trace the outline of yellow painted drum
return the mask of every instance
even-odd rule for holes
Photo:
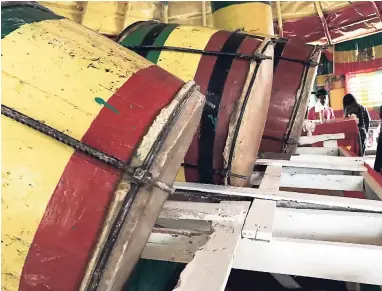
[[[165,191],[174,179],[198,125],[205,99],[194,83],[186,83],[143,58],[93,31],[55,14],[36,4],[6,3],[2,2],[2,93],[2,290],[51,290],[74,291],[87,286],[98,286],[100,290],[112,289],[119,290],[140,256],[161,208],[169,193]],[[161,182],[161,186],[137,184],[145,169]],[[139,166],[142,171],[136,173],[136,183],[132,183],[132,170]]]
[[[214,27],[221,29],[225,29],[233,31],[239,29],[249,33],[252,33],[258,35],[274,35],[274,30],[272,12],[270,1],[212,1],[211,4]]]
[[[156,22],[138,22],[126,28],[117,40],[120,44],[135,51],[149,60],[184,80],[194,79],[200,87],[201,92],[205,94],[209,105],[205,105],[200,125],[186,156],[181,170],[178,174],[177,180],[182,181],[218,184],[225,182],[232,185],[243,186],[248,185],[249,180],[244,178],[251,175],[257,156],[267,114],[272,84],[273,68],[273,44],[267,39],[261,39],[244,34],[202,27],[160,23]],[[269,57],[264,60],[253,58],[258,54]]]

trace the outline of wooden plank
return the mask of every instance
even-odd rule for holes
[[[323,142],[323,147],[327,147],[331,148],[339,146],[338,145],[338,144],[337,140],[328,140]]]
[[[358,244],[338,243],[322,241],[283,238],[273,237],[272,241],[268,242],[258,241],[244,238],[240,240],[234,261],[233,268],[258,271],[311,277],[329,279],[343,281],[350,281],[378,285],[382,285],[382,247],[378,246]]]
[[[336,134],[326,134],[310,136],[301,136],[299,140],[299,144],[302,145],[314,144],[314,143],[327,141],[330,140],[337,140],[346,138],[344,133],[338,133]]]
[[[293,175],[286,173],[282,173],[280,183],[280,187],[308,188],[320,189],[350,191],[363,191],[363,180],[364,180],[362,176],[353,176],[331,175],[321,175],[301,174],[297,174]]]
[[[320,155],[335,156],[339,156],[338,147],[332,147],[334,148],[328,147],[298,147],[296,150],[296,154],[305,155],[305,154],[314,155]]]
[[[339,211],[310,209],[302,209],[282,208],[278,207],[276,211],[273,226],[273,237],[278,237],[300,239],[307,239],[321,241],[327,241],[371,245],[377,245],[382,246],[382,213],[374,213]]]
[[[382,212],[382,201],[376,201],[372,200],[341,197],[324,196],[320,195],[308,194],[294,192],[278,191],[273,192],[271,196],[268,192],[260,191],[259,189],[227,186],[193,183],[174,182],[174,187],[180,190],[201,192],[208,193],[214,193],[222,195],[242,196],[253,197],[253,198],[280,201],[289,201],[295,203],[305,203],[330,207],[346,208],[350,211],[361,211]]]
[[[174,290],[179,291],[198,291],[211,290],[222,291],[224,290],[230,273],[236,248],[241,236],[241,231],[249,206],[249,202],[225,203],[229,208],[234,207],[236,211],[235,216],[236,220],[223,220],[213,221],[212,224],[214,231],[207,243],[197,250],[193,259],[182,272],[177,285]],[[239,204],[242,209],[237,209]]]
[[[288,167],[283,167],[282,169],[283,173],[296,174],[306,174],[325,175],[353,175],[354,172],[350,171],[333,169],[326,169],[308,168]]]
[[[327,161],[328,162],[312,163],[304,161],[294,161],[280,160],[260,159],[256,160],[256,165],[279,166],[283,166],[303,168],[316,168],[320,169],[339,170],[358,172],[362,172],[367,170],[365,166],[364,166],[362,162],[354,161],[345,162],[339,163]]]
[[[272,240],[272,233],[273,225],[276,209],[276,201],[254,199],[251,207],[248,213],[242,232],[243,237],[259,240],[268,241]]]
[[[362,173],[362,175],[364,179],[364,192],[367,199],[380,200],[382,200],[382,185],[367,172]]]
[[[282,166],[267,166],[264,176],[261,181],[259,189],[263,191],[275,191],[279,190],[281,176],[282,170]]]
[[[302,155],[295,155],[291,156],[290,160],[293,161],[317,162],[328,162],[345,163],[349,163],[356,162],[357,164],[361,164],[365,162],[366,158],[364,157],[360,157],[356,156],[354,157],[334,156],[313,155],[311,154],[304,154]]]

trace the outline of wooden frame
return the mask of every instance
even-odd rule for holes
[[[258,159],[257,164],[266,166],[265,172],[252,175],[251,180],[258,188],[248,188],[175,182],[174,186],[177,190],[186,191],[196,196],[200,193],[218,194],[223,201],[219,203],[203,203],[166,201],[157,223],[166,228],[155,228],[143,253],[143,258],[189,263],[181,274],[177,287],[173,290],[224,290],[231,268],[269,272],[283,285],[298,287],[296,282],[289,275],[305,276],[369,284],[382,285],[382,202],[378,197],[381,193],[382,183],[364,163],[362,158],[352,156],[345,148],[312,148],[298,151],[301,155],[292,155],[289,160],[276,160]],[[280,187],[289,186],[302,189],[308,186],[317,189],[322,189],[363,192],[366,197],[374,193],[374,200],[332,196],[327,196],[296,192],[280,191]],[[228,199],[233,196],[253,198],[251,206],[249,201],[231,202],[224,201],[224,196]]]

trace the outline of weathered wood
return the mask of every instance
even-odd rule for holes
[[[365,158],[356,156],[354,157],[332,156],[316,155],[310,154],[305,154],[301,155],[295,155],[291,156],[290,160],[293,161],[302,161],[315,163],[328,162],[334,162],[342,164],[345,163],[350,163],[357,162],[357,164],[362,164],[365,162]]]
[[[310,136],[301,136],[299,140],[299,144],[302,145],[314,144],[314,143],[327,141],[330,140],[337,140],[346,138],[344,133],[337,133],[335,134],[326,134]]]
[[[378,201],[343,197],[336,197],[292,192],[278,191],[274,191],[271,196],[269,193],[252,188],[233,187],[216,185],[210,185],[195,183],[174,182],[174,188],[185,191],[189,190],[207,193],[218,193],[222,195],[245,196],[260,199],[264,199],[278,201],[289,201],[297,203],[306,203],[331,207],[342,207],[347,209],[350,211],[359,211],[382,212],[382,201]]]
[[[253,239],[267,241],[271,241],[272,237],[273,226],[276,209],[276,201],[254,199],[254,200],[248,213],[242,232],[243,237]]]
[[[284,238],[276,238],[274,237],[271,242],[265,242],[248,239],[244,239],[240,240],[234,262],[233,268],[248,270],[286,274],[344,281],[351,281],[368,284],[382,285],[382,263],[382,247],[369,245],[340,243],[319,241]]]
[[[282,187],[304,188],[323,189],[331,190],[354,191],[363,191],[363,180],[364,180],[362,176],[352,176],[330,175],[322,175],[300,174],[292,175],[284,172],[281,176],[280,185]]]
[[[275,191],[279,190],[281,176],[282,174],[282,167],[280,166],[267,166],[267,168],[261,182],[259,189],[262,191]]]
[[[262,159],[258,159],[256,162],[257,165],[278,166],[284,166],[300,168],[314,168],[318,169],[339,170],[358,172],[366,171],[366,167],[364,167],[363,162],[353,161],[345,162],[341,163],[331,162],[329,161],[317,163],[311,163],[304,161],[296,161],[276,160]]]
[[[181,274],[177,285],[174,290],[179,291],[199,291],[210,290],[223,291],[226,285],[233,261],[236,248],[241,236],[241,230],[250,204],[246,202],[237,202],[235,203],[223,203],[223,207],[227,207],[232,211],[231,216],[221,213],[215,213],[215,219],[212,220],[213,233],[206,244],[197,250],[193,259],[186,267]],[[210,213],[206,216],[214,214]]]
[[[310,155],[337,156],[339,155],[339,152],[338,147],[297,147],[296,152],[296,154],[304,155],[308,154]]]
[[[331,148],[339,146],[338,145],[338,144],[337,140],[328,140],[323,142],[323,147],[327,147]]]

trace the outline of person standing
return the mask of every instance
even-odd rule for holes
[[[377,147],[376,156],[374,167],[374,170],[377,172],[382,174],[382,106],[380,106],[380,113],[379,113],[381,120],[380,131],[378,139]]]
[[[358,121],[357,122],[361,144],[360,149],[361,151],[360,156],[363,156],[365,152],[367,134],[369,130],[370,122],[370,116],[368,110],[362,105],[358,103],[355,97],[351,94],[346,94],[343,98],[343,102],[344,114],[345,118],[352,118],[356,117]]]
[[[324,89],[320,89],[316,92],[316,96],[318,100],[314,107],[311,108],[308,113],[308,119],[311,120],[319,120],[321,121],[335,119],[334,113],[333,109],[328,106],[327,107],[328,94],[326,90]]]

